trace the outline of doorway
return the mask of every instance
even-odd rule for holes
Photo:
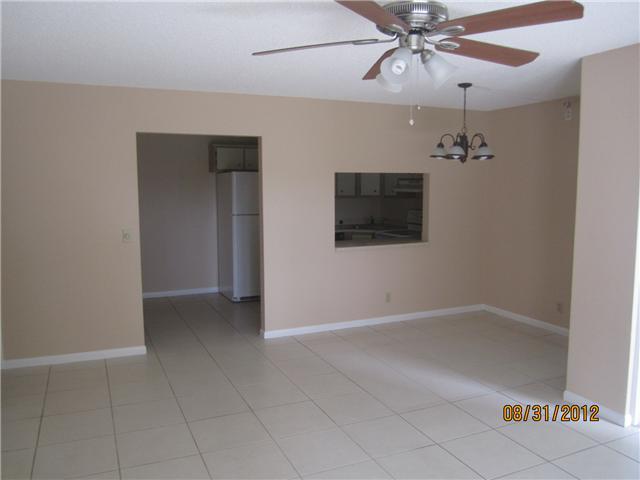
[[[209,304],[216,313],[247,334],[258,336],[262,326],[261,290],[263,265],[261,242],[262,223],[260,211],[260,138],[254,137],[153,133],[136,133],[142,282],[143,299],[148,303],[165,301],[182,303],[191,300]],[[253,177],[250,187],[235,194],[241,200],[254,195],[253,210],[241,218],[246,224],[249,217],[255,228],[243,236],[226,235],[231,227],[220,209],[227,196],[221,196],[221,179],[228,176]],[[246,295],[236,296],[227,287],[230,270],[245,283],[253,286]],[[215,155],[223,151],[233,153],[231,163],[228,155]]]

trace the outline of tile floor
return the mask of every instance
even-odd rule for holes
[[[145,356],[7,371],[2,374],[2,478],[102,478],[109,479],[196,478],[231,479],[450,478],[586,478],[640,478],[638,429],[624,429],[608,422],[573,424],[551,423],[506,423],[501,414],[504,403],[561,403],[566,363],[566,338],[487,313],[474,313],[270,340],[258,336],[259,306],[251,303],[235,305],[216,295],[145,300],[145,322],[149,354]]]

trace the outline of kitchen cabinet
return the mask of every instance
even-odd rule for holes
[[[212,150],[215,168],[216,171],[242,170],[244,166],[244,148],[240,147],[214,147]]]
[[[236,145],[232,146],[224,146],[211,144],[210,147],[210,172],[241,171],[257,171],[259,166],[259,155],[257,147],[251,146]]]
[[[423,184],[423,175],[414,173],[404,174],[388,173],[390,174],[384,174],[384,196],[394,197],[400,195],[404,197],[414,195],[422,194]]]
[[[356,173],[336,173],[336,196],[340,197],[351,196],[356,196]]]
[[[397,196],[395,189],[398,178],[402,175],[394,173],[384,173],[384,196],[388,197],[393,196]]]
[[[258,157],[258,148],[244,148],[244,169],[247,170],[258,171],[259,162]]]
[[[380,196],[381,192],[381,174],[377,173],[360,173],[360,196]]]

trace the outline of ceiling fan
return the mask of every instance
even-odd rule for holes
[[[395,1],[382,6],[373,1],[354,0],[350,1],[335,0],[341,5],[374,23],[379,31],[391,37],[387,39],[363,39],[297,46],[256,52],[252,55],[260,56],[302,50],[343,45],[369,45],[399,41],[399,46],[385,51],[364,76],[363,80],[377,79],[381,85],[391,91],[400,91],[402,85],[408,81],[410,63],[413,55],[418,54],[421,62],[438,86],[451,74],[452,66],[436,55],[435,51],[468,57],[514,67],[522,66],[536,59],[540,53],[461,38],[467,35],[583,18],[583,7],[579,2],[568,0],[547,0],[450,20],[446,4],[435,1]]]

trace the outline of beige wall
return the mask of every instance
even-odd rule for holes
[[[121,99],[95,90],[72,93],[74,87],[58,88],[50,86],[6,82],[2,89],[2,314],[5,358],[31,357],[143,345],[139,244],[121,242],[121,228],[133,228],[136,233],[138,223],[135,148],[135,131],[120,128],[118,123],[126,122]]]
[[[497,157],[483,165],[484,196],[483,227],[483,293],[484,303],[564,327],[569,325],[577,161],[578,157],[579,100],[572,98],[572,120],[564,120],[563,100],[547,102],[491,112],[490,141]]]
[[[218,286],[215,174],[209,172],[209,144],[214,138],[207,136],[150,134],[140,134],[137,141],[138,153],[138,190],[140,202],[140,241],[142,265],[142,292],[158,292],[178,290],[212,288]]]
[[[286,98],[4,81],[3,86],[3,256],[3,324],[7,359],[137,345],[142,343],[141,288],[139,243],[120,242],[120,228],[138,226],[136,170],[136,132],[241,135],[262,136],[262,163],[264,275],[263,305],[267,330],[287,328],[489,302],[484,299],[486,288],[482,259],[486,252],[487,212],[484,206],[492,180],[490,172],[501,175],[500,166],[510,169],[513,151],[494,164],[473,162],[464,165],[427,158],[442,132],[459,129],[461,111],[426,108],[419,110],[415,128],[408,125],[408,107]],[[429,244],[335,250],[334,239],[334,171],[421,172],[430,173]],[[498,151],[502,138],[490,122],[494,113],[470,112],[469,123],[473,130],[492,131],[492,144]],[[521,115],[532,114],[526,124],[546,132],[547,115],[527,106]],[[529,251],[530,243],[522,245],[520,256],[536,255],[531,268],[547,269],[546,260]],[[528,173],[515,168],[502,181],[521,181]],[[502,192],[495,201],[513,202],[513,192]],[[546,300],[520,301],[516,307]],[[392,293],[392,301],[385,304],[385,292]]]
[[[574,258],[571,326],[567,386],[568,391],[596,402],[622,415],[630,414],[630,361],[632,336],[634,281],[637,237],[640,170],[639,122],[640,46],[635,45],[585,58],[582,64],[582,106]]]

